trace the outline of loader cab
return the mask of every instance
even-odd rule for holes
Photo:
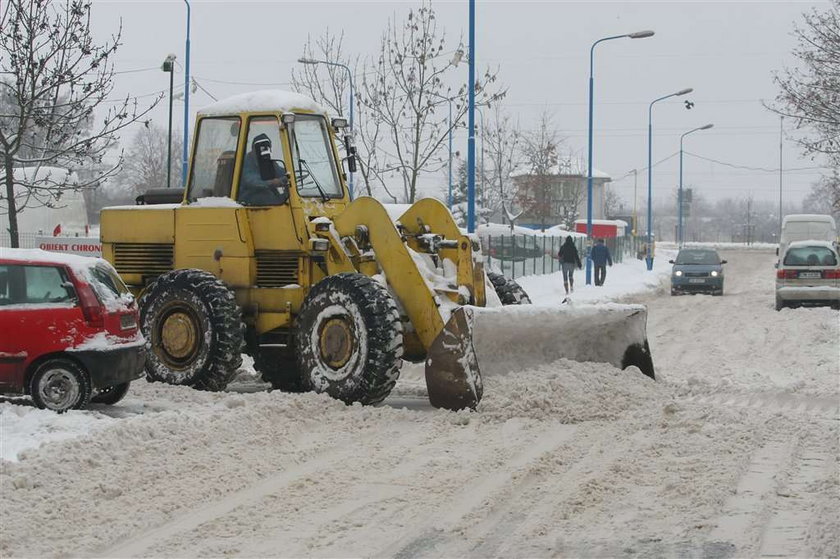
[[[334,143],[330,124],[323,115],[317,114],[283,112],[271,114],[242,114],[234,116],[200,116],[197,125],[189,184],[186,200],[190,204],[206,198],[229,198],[246,207],[267,207],[289,205],[294,208],[310,209],[314,206],[321,210],[339,203],[343,207],[348,201],[340,159]]]

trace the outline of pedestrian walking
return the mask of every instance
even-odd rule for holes
[[[581,270],[582,266],[578,251],[570,234],[561,246],[558,255],[561,266],[563,277],[563,281],[566,294],[574,291],[573,286],[574,281],[573,277],[575,267]]]
[[[612,266],[613,264],[609,249],[605,244],[603,239],[598,239],[595,246],[591,249],[591,258],[593,262],[595,275],[595,286],[602,286],[605,280],[606,274],[606,269],[607,265]]]

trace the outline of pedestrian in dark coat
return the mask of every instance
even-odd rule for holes
[[[602,286],[605,280],[606,274],[606,265],[612,266],[613,264],[609,249],[605,244],[603,239],[598,239],[595,246],[591,249],[591,258],[594,266],[595,276],[595,286]]]
[[[582,264],[576,247],[573,240],[572,236],[568,236],[558,252],[558,257],[560,261],[563,275],[564,286],[566,294],[574,291],[573,286],[573,276],[575,267],[582,268]]]

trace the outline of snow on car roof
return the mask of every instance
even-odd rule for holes
[[[0,247],[0,260],[10,260],[24,263],[47,264],[60,264],[69,266],[73,271],[82,274],[86,274],[86,270],[92,266],[99,263],[107,265],[110,269],[110,264],[105,260],[100,258],[63,253],[46,251],[39,249],[27,249],[5,248]]]
[[[805,221],[834,223],[834,220],[832,216],[825,214],[791,214],[783,217],[783,225],[788,222]]]
[[[826,247],[830,249],[834,250],[835,246],[833,242],[821,240],[804,240],[802,241],[795,241],[788,244],[787,251],[793,248],[808,247]]]
[[[279,90],[262,90],[233,96],[216,102],[205,107],[198,111],[199,116],[214,116],[229,115],[247,112],[285,112],[306,111],[323,114],[325,110],[312,99],[299,93]]]

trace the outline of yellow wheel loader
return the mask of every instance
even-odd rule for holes
[[[482,332],[493,331],[488,321],[504,328],[506,319],[499,309],[481,309],[490,303],[528,304],[527,296],[515,283],[485,271],[477,238],[460,231],[444,204],[432,199],[420,200],[394,219],[384,205],[369,196],[350,201],[336,138],[347,129],[344,119],[329,119],[311,99],[294,93],[267,91],[237,96],[211,105],[198,113],[186,189],[154,189],[137,198],[138,205],[106,208],[100,213],[103,253],[139,298],[142,330],[148,343],[147,378],[209,390],[223,390],[241,364],[241,353],[251,354],[264,379],[280,390],[325,392],[343,401],[373,404],[382,401],[394,387],[403,360],[425,362],[429,398],[433,406],[456,410],[475,407],[482,397],[481,356],[472,340],[477,321],[484,321]],[[622,326],[634,323],[616,351],[586,350],[536,351],[520,331],[523,351],[550,356],[611,362],[619,366],[635,365],[654,376],[645,336],[645,309],[630,306],[615,311],[608,322]],[[579,314],[543,308],[538,313],[546,330],[561,337],[565,328],[589,329]],[[344,135],[347,169],[355,171],[354,149],[349,135]],[[483,342],[491,353],[500,346],[484,333]],[[524,314],[519,316],[518,325],[534,330]],[[516,363],[510,343],[506,359]]]

